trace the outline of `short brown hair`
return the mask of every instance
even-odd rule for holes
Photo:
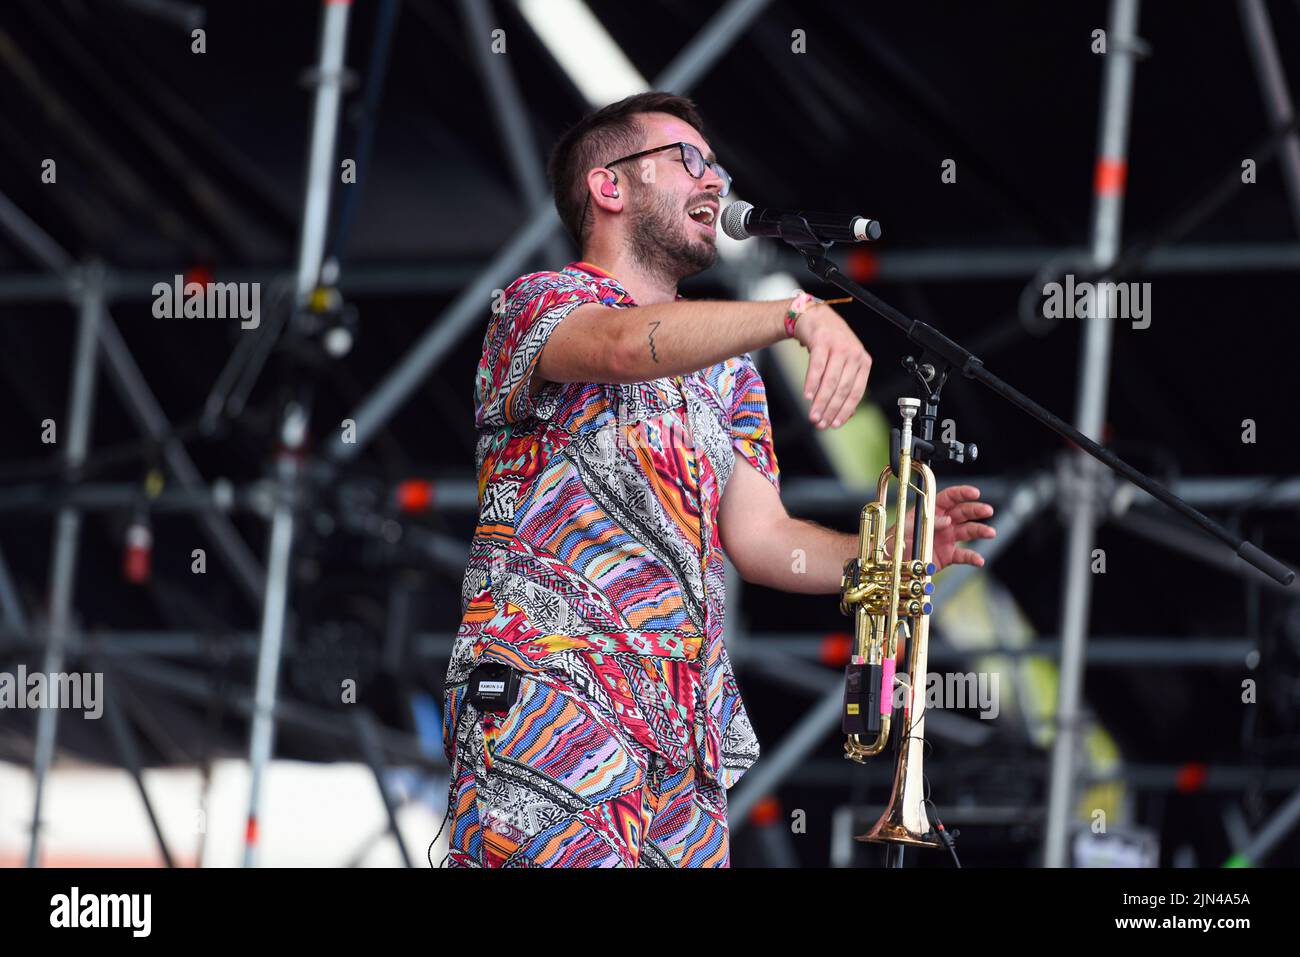
[[[693,102],[685,97],[665,92],[647,92],[634,95],[587,114],[563,134],[550,155],[547,170],[557,211],[567,231],[581,250],[587,224],[582,221],[587,198],[586,175],[590,170],[621,156],[637,152],[642,146],[644,134],[635,114],[657,112],[666,113],[684,120],[703,135],[703,123]]]

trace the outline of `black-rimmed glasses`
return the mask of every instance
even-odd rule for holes
[[[620,158],[604,164],[607,167],[674,148],[680,148],[680,159],[685,169],[693,178],[700,179],[704,176],[706,168],[712,170],[722,182],[720,196],[726,197],[730,190],[732,180],[730,174],[716,162],[711,163],[707,162],[698,147],[686,142],[678,142],[649,149]]]
[[[603,164],[606,167],[643,157],[674,148],[680,148],[680,159],[687,172],[695,179],[701,179],[704,175],[706,168],[712,170],[722,182],[719,195],[724,197],[729,194],[732,182],[730,174],[721,166],[715,162],[711,163],[707,162],[697,146],[683,141],[669,144],[641,151]],[[591,195],[589,190],[580,223],[585,224],[591,201]]]

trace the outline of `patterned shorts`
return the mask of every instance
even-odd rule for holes
[[[482,713],[464,701],[465,685],[448,689],[444,739],[451,765],[449,867],[729,867],[725,786],[697,776],[695,767],[674,770],[632,738],[561,677],[522,674],[519,695],[507,714]]]

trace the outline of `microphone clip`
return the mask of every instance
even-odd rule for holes
[[[821,240],[815,229],[804,216],[793,213],[785,213],[781,216],[778,226],[780,238],[806,256],[819,255],[833,246],[834,242]]]

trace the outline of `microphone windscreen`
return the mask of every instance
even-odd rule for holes
[[[745,221],[753,205],[747,202],[738,200],[729,205],[722,213],[721,222],[722,231],[730,238],[737,241],[747,239],[750,235],[745,227]]]

